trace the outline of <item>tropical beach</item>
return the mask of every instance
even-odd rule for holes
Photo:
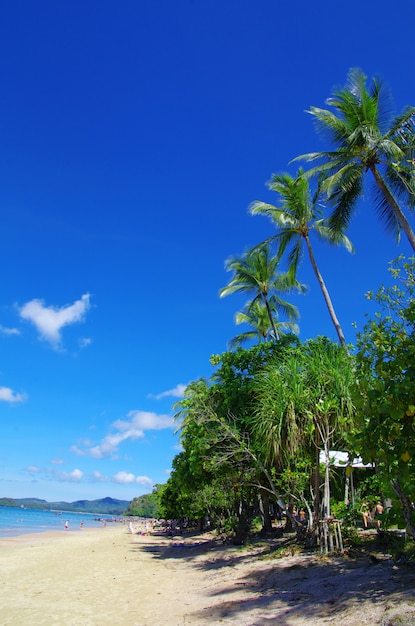
[[[169,537],[163,534],[144,535],[130,534],[128,525],[116,524],[100,529],[85,529],[80,532],[64,531],[0,539],[2,559],[2,577],[0,589],[0,620],[3,625],[56,624],[94,626],[98,625],[143,626],[195,624],[238,624],[248,626],[270,624],[301,626],[308,624],[340,624],[346,626],[367,624],[389,626],[415,623],[415,571],[412,565],[396,563],[385,553],[339,555],[328,558],[315,553],[297,552],[290,546],[281,550],[282,538],[262,540],[243,546],[224,545],[215,533]]]

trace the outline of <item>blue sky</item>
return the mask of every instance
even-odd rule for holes
[[[226,350],[228,340],[242,330],[232,320],[245,301],[237,296],[219,300],[217,291],[229,281],[223,262],[273,234],[267,219],[249,216],[247,209],[252,200],[275,201],[265,185],[273,172],[296,170],[287,163],[298,154],[325,148],[305,110],[311,105],[322,106],[334,87],[343,85],[350,67],[361,67],[368,76],[380,75],[391,88],[397,113],[415,101],[413,73],[413,29],[415,6],[412,1],[374,3],[351,0],[346,6],[327,1],[286,3],[239,0],[124,0],[18,1],[2,5],[0,24],[0,216],[0,250],[2,273],[0,300],[0,496],[71,500],[109,496],[130,500],[166,480],[178,445],[171,418],[173,405],[188,382],[213,372],[208,356]],[[363,294],[388,280],[387,261],[411,250],[404,239],[398,247],[378,222],[368,200],[362,201],[348,233],[356,248],[356,255],[316,243],[315,253],[349,343],[370,307]],[[297,297],[302,340],[323,334],[336,339],[322,297],[306,261],[299,278],[311,288],[307,296]]]

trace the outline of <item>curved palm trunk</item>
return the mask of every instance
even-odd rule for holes
[[[324,297],[329,313],[331,319],[336,330],[339,340],[340,344],[345,348],[346,352],[348,352],[346,341],[340,324],[337,318],[330,296],[324,281],[316,263],[309,238],[308,234],[304,236],[306,242],[309,255],[312,266],[318,281]]]
[[[370,169],[378,186],[392,209],[398,222],[405,233],[412,248],[415,253],[415,235],[405,215],[385,184],[384,180],[375,166],[371,166]]]
[[[275,324],[270,307],[266,294],[262,293],[262,295],[268,314],[270,322],[274,335],[276,341],[280,340],[279,339],[279,335],[277,330]]]

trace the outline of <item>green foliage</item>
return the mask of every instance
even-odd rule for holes
[[[355,506],[346,505],[344,501],[333,501],[331,504],[331,511],[333,516],[337,519],[343,520],[345,526],[354,526],[363,519],[360,512],[360,504],[355,502]]]
[[[278,308],[274,300],[272,296],[269,300],[269,310],[263,302],[257,300],[249,303],[245,306],[243,311],[236,313],[235,318],[235,324],[248,324],[252,329],[236,336],[228,343],[230,349],[234,349],[243,344],[251,340],[264,341],[272,340],[272,328],[269,317],[269,311],[270,311],[274,320],[275,327],[280,337],[283,332],[297,334],[299,334],[299,328],[297,324],[293,322],[284,322],[278,321]],[[297,311],[295,319],[299,316]]]
[[[257,375],[255,382],[256,395],[253,427],[258,436],[264,441],[268,461],[281,469],[299,457],[303,460],[311,455],[318,435],[329,437],[332,444],[338,445],[344,443],[343,434],[353,424],[353,406],[350,395],[350,388],[353,378],[353,361],[343,348],[325,338],[321,337],[302,344],[284,354],[283,358],[271,360],[268,366]]]
[[[308,256],[322,292],[328,311],[337,333],[341,344],[346,348],[346,342],[332,302],[315,257],[311,241],[311,233],[316,233],[318,237],[334,245],[343,245],[347,250],[352,251],[353,247],[341,228],[335,229],[328,228],[327,220],[322,216],[321,203],[319,197],[319,189],[313,194],[309,185],[309,177],[300,169],[296,177],[292,177],[288,174],[274,174],[268,187],[278,194],[279,206],[257,201],[252,203],[250,208],[252,215],[260,214],[269,217],[277,229],[277,233],[270,239],[277,243],[278,249],[277,256],[279,260],[287,251],[288,268],[288,275],[293,282],[297,280],[298,269],[303,256],[303,249],[307,250]]]
[[[297,502],[303,503],[307,500],[311,504],[310,483],[310,478],[311,464],[310,460],[304,460],[301,458],[297,458],[297,461],[293,461],[292,465],[280,472],[275,480],[275,483],[281,494],[283,494],[289,501],[293,500]]]
[[[254,400],[253,395],[253,382],[257,374],[273,359],[279,360],[293,346],[298,346],[300,342],[294,335],[285,335],[277,342],[264,342],[247,349],[238,348],[235,352],[226,352],[219,355],[212,355],[210,361],[218,368],[212,377],[212,382],[216,385],[213,390],[217,397],[221,396],[221,414],[225,416],[230,412],[241,420],[246,416],[251,414]]]
[[[412,210],[415,205],[415,181],[413,164],[415,144],[414,134],[415,126],[415,107],[407,107],[395,120],[390,117],[390,97],[383,84],[374,78],[367,87],[367,78],[359,68],[353,68],[349,71],[346,86],[335,92],[327,102],[333,110],[311,107],[310,112],[318,130],[332,141],[333,147],[330,151],[305,154],[296,158],[321,162],[318,166],[309,171],[308,175],[317,175],[334,209],[330,219],[330,227],[336,231],[347,227],[360,197],[363,193],[366,174],[370,172],[375,182],[374,193],[375,206],[387,229],[399,238],[401,227],[415,251],[415,236],[398,202],[402,201]]]
[[[160,514],[159,497],[158,492],[161,486],[156,485],[151,494],[145,494],[133,499],[124,513],[125,516],[134,516],[141,517],[158,518]]]
[[[228,285],[221,290],[219,296],[223,297],[236,293],[246,293],[252,295],[253,299],[247,306],[248,311],[253,312],[256,304],[261,302],[268,317],[268,324],[255,330],[259,330],[260,338],[265,339],[268,335],[272,335],[273,339],[277,341],[280,337],[279,330],[284,330],[284,326],[278,323],[276,318],[280,312],[290,320],[298,319],[299,315],[296,307],[280,297],[279,293],[285,293],[295,290],[304,292],[304,287],[291,275],[281,273],[278,269],[280,258],[272,254],[269,244],[265,242],[245,253],[241,258],[233,257],[227,260],[225,266],[227,270],[233,272],[233,276]]]
[[[414,257],[407,261],[402,256],[391,264],[391,272],[396,283],[391,287],[381,287],[375,295],[369,294],[381,307],[374,319],[370,319],[358,337],[357,348],[357,380],[354,391],[355,400],[360,416],[359,429],[355,436],[356,448],[366,462],[376,463],[386,487],[392,486],[406,512],[407,523],[414,524],[414,512],[411,520],[410,506],[415,500],[415,484],[413,479],[415,468],[415,272]]]

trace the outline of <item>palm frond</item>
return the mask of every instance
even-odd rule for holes
[[[407,106],[400,115],[396,116],[393,120],[388,131],[384,135],[399,144],[403,142],[404,144],[408,141],[412,142],[413,141],[415,126],[415,107]]]
[[[314,230],[323,241],[326,241],[333,245],[343,246],[348,252],[353,253],[355,252],[354,247],[352,243],[348,237],[342,232],[333,229],[329,227],[329,223],[327,219],[322,219],[314,224]]]
[[[401,226],[388,200],[376,183],[372,184],[373,189],[372,192],[374,197],[375,203],[374,202],[375,209],[381,221],[385,225],[385,230],[393,236],[398,244],[400,239]],[[388,185],[384,178],[384,183],[392,197],[394,197],[392,190]]]
[[[229,350],[234,350],[239,347],[249,342],[249,341],[253,341],[258,338],[258,333],[253,330],[251,331],[247,331],[236,336],[229,340],[228,345]]]
[[[335,192],[344,184],[348,185],[347,181],[350,180],[350,176],[353,175],[353,171],[358,167],[359,169],[356,175],[361,176],[361,166],[356,166],[355,161],[349,161],[341,167],[335,169],[335,170],[332,174],[328,175],[321,180],[320,187],[321,191],[325,192],[328,198]]]
[[[404,222],[405,218],[399,218],[399,211],[395,205],[395,219],[391,215],[392,206],[388,208],[388,193],[411,210],[415,209],[415,166],[415,128],[415,107],[406,107],[398,117],[392,118],[392,99],[389,91],[381,80],[373,78],[368,87],[366,76],[360,68],[350,68],[344,87],[335,91],[327,101],[330,110],[312,106],[309,111],[319,132],[325,135],[335,147],[334,151],[307,153],[293,159],[321,163],[307,171],[307,178],[318,177],[320,189],[326,193],[334,209],[330,219],[330,229],[343,231],[348,226],[363,188],[363,180],[367,171],[383,171],[383,177],[390,192],[384,190],[379,179],[375,198],[377,212],[389,230],[395,234],[399,231],[396,220]],[[415,236],[404,227],[413,248]],[[386,197],[380,197],[385,192]]]
[[[329,226],[332,230],[340,232],[345,232],[348,226],[354,211],[357,200],[362,195],[363,191],[362,166],[358,168],[352,168],[348,170],[347,174],[337,186],[336,190],[331,192],[330,201],[330,205],[334,207],[329,219]]]
[[[398,201],[402,201],[412,212],[415,208],[415,165],[413,160],[399,163],[392,163],[389,167],[385,169],[384,178]]]

